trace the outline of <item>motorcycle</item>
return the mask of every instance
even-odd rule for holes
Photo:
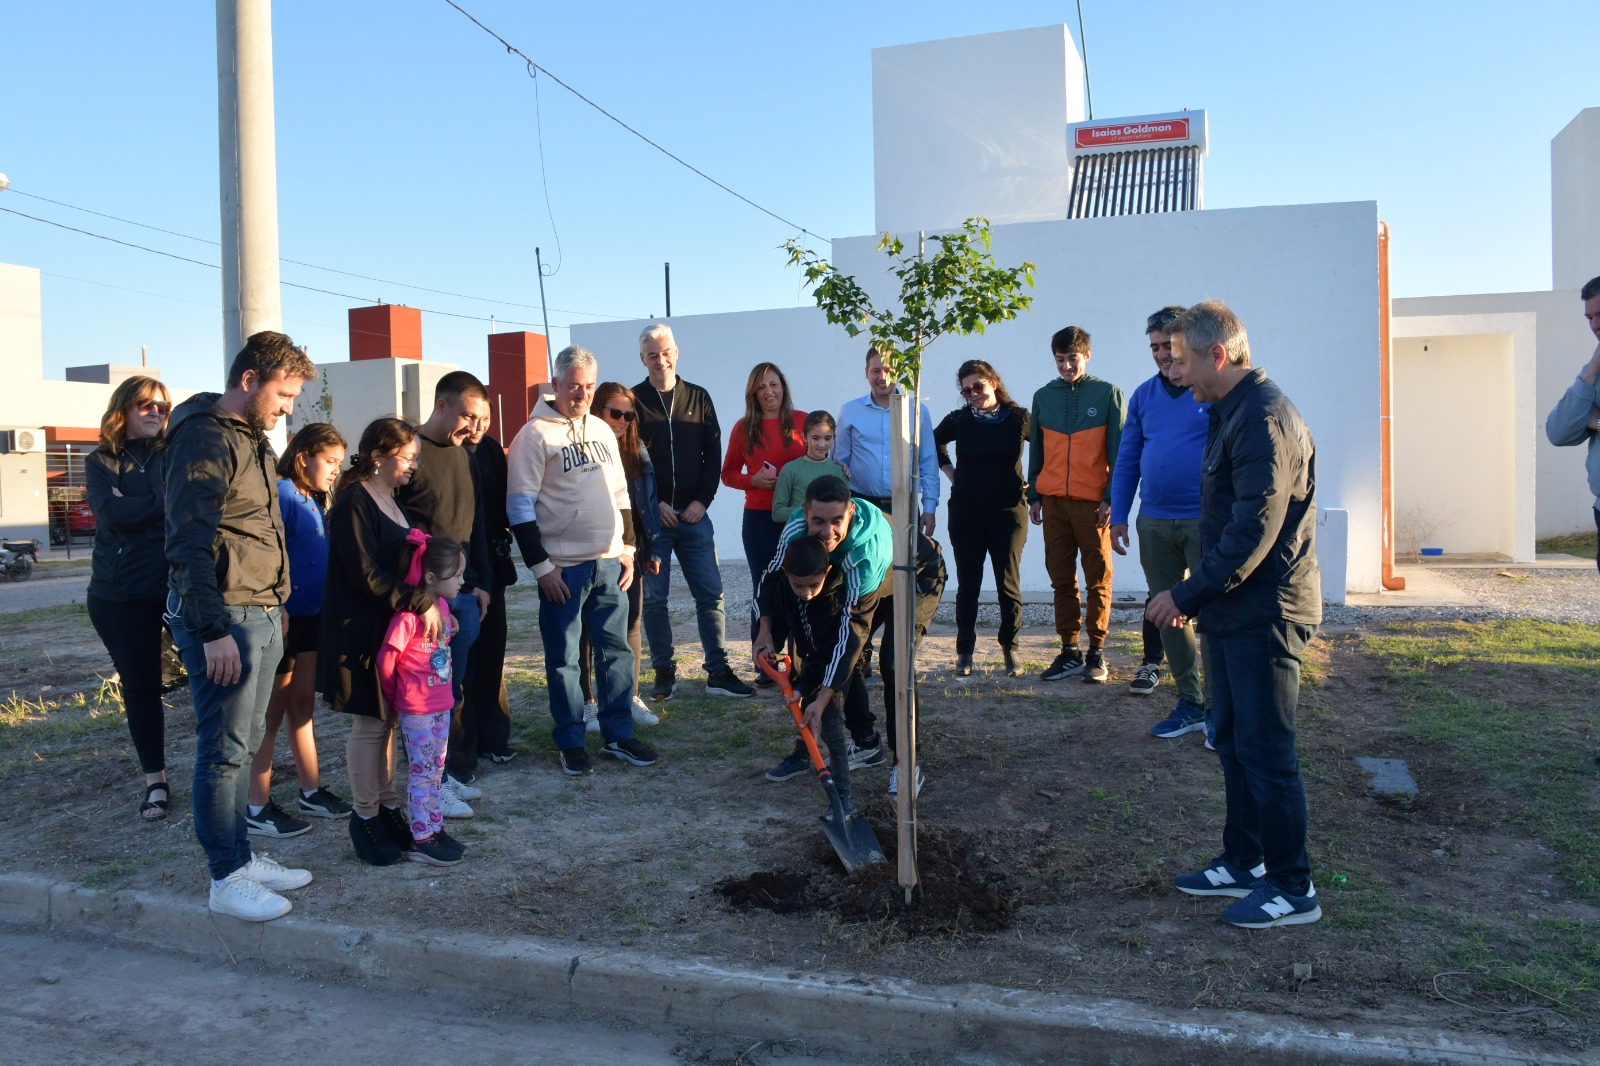
[[[0,571],[9,579],[13,581],[26,580],[32,573],[37,561],[37,554],[43,544],[37,540],[0,540]]]

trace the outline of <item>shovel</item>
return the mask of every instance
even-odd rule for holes
[[[776,663],[764,654],[758,657],[758,666],[779,685],[810,759],[829,801],[833,819],[823,821],[824,831],[848,873],[861,865],[887,862],[886,856],[871,827],[864,818],[846,815],[841,797],[830,771],[823,761],[815,737],[810,729],[804,725],[800,699],[793,691],[790,682],[791,660],[783,655]]]

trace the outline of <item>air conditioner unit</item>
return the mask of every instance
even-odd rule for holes
[[[43,453],[46,449],[45,434],[43,428],[25,428],[0,431],[0,451],[20,453]]]

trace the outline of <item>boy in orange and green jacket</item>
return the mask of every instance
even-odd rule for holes
[[[1048,682],[1079,675],[1086,682],[1104,682],[1108,675],[1102,651],[1108,627],[1111,589],[1110,482],[1124,423],[1125,399],[1119,388],[1085,372],[1091,354],[1089,333],[1071,325],[1054,334],[1050,343],[1060,377],[1035,392],[1030,417],[1028,494],[1030,521],[1043,527],[1046,565],[1054,592],[1055,624],[1063,649],[1040,677]],[[1077,569],[1081,552],[1087,602],[1082,625],[1090,639],[1087,657],[1077,648],[1080,625]]]

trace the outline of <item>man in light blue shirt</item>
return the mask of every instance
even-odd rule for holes
[[[846,403],[840,412],[833,458],[848,472],[852,495],[866,499],[888,514],[891,510],[892,472],[889,401],[894,389],[888,371],[877,351],[869,348],[866,359],[866,376],[871,390],[866,396]],[[931,418],[925,404],[919,404],[920,427],[917,472],[922,503],[921,532],[931,538],[935,525],[935,515],[940,493],[939,474]]]

